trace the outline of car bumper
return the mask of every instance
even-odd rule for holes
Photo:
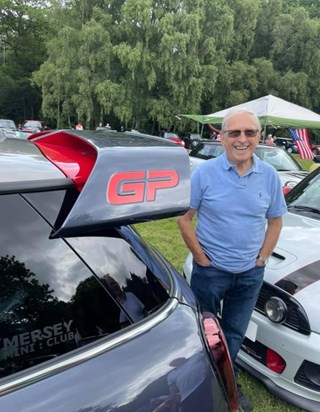
[[[237,364],[263,383],[272,394],[279,398],[304,410],[311,412],[319,412],[319,401],[310,400],[303,397],[293,393],[281,387],[280,387],[269,378],[259,371],[258,371],[253,367],[246,362],[239,358],[237,360]]]
[[[286,361],[286,366],[282,373],[276,373],[269,369],[266,365],[262,363],[261,358],[258,353],[242,349],[239,353],[237,361],[239,365],[263,382],[273,394],[287,401],[308,411],[320,411],[320,381],[318,390],[311,389],[296,382],[299,370],[304,361],[308,361],[316,364],[320,371],[320,360],[319,356],[320,340],[320,335],[315,333],[308,336],[298,333],[284,326],[272,323],[264,316],[255,311],[250,321],[251,329],[251,340],[256,336],[256,343],[262,344],[267,348],[271,349],[281,356]]]

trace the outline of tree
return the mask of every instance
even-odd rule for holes
[[[50,307],[55,307],[58,301],[52,294],[53,290],[50,290],[48,284],[42,284],[35,278],[35,274],[25,267],[24,263],[19,261],[13,256],[2,256],[0,259],[1,286],[0,295],[2,320],[1,321],[1,330],[2,336],[6,336],[7,331],[11,331],[16,327],[18,331],[21,323],[38,326],[42,322],[47,322],[48,318],[45,313]]]
[[[13,103],[13,112],[15,120],[21,120],[21,117],[38,117],[38,113],[40,108],[40,94],[38,90],[33,88],[30,82],[30,78],[32,73],[45,58],[44,38],[47,32],[47,28],[45,14],[46,2],[34,0],[0,0],[0,35],[2,51],[3,55],[1,71],[6,74],[8,82],[6,87],[7,91],[6,96],[1,98],[0,105],[0,111],[9,115]],[[20,102],[11,97],[20,95]]]
[[[58,31],[54,40],[50,40],[47,44],[48,59],[34,75],[33,80],[43,90],[43,101],[42,108],[46,116],[57,120],[57,128],[62,127],[66,122],[70,127],[72,122],[85,121],[87,129],[94,124],[100,115],[99,104],[99,86],[110,72],[110,59],[111,47],[109,33],[104,29],[105,19],[95,8],[92,13],[92,19],[79,26],[79,22],[63,27]]]
[[[167,0],[162,2],[157,0],[71,0],[67,2],[56,0],[49,2],[30,0],[0,0],[0,32],[2,59],[0,63],[0,85],[3,91],[0,97],[0,111],[8,117],[12,112],[15,118],[39,115],[39,105],[42,100],[42,113],[55,127],[71,126],[79,120],[89,128],[106,121],[117,127],[143,128],[155,133],[164,128],[182,130],[187,124],[186,120],[178,121],[175,116],[180,113],[207,113],[270,93],[283,97],[314,110],[320,111],[319,94],[320,90],[319,9],[313,0]]]

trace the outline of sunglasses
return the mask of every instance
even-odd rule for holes
[[[250,138],[256,137],[259,130],[257,129],[247,129],[243,130],[224,130],[223,133],[227,134],[228,137],[233,138],[239,138],[242,132],[245,136],[245,137]]]

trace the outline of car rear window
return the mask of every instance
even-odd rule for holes
[[[128,242],[113,230],[106,236],[66,239],[50,239],[52,227],[65,197],[65,191],[55,191],[22,195],[14,194],[0,196],[0,377],[4,377],[42,362],[53,359],[96,340],[110,336],[121,329],[146,317],[167,301],[168,296],[165,290]]]
[[[190,152],[190,156],[192,156],[203,159],[208,160],[208,159],[217,157],[223,153],[225,151],[223,146],[222,145],[214,144],[198,143],[198,144],[195,149]]]

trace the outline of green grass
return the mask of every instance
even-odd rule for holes
[[[147,223],[143,223],[135,225],[136,229],[142,237],[154,246],[181,272],[184,261],[188,253],[188,250],[181,237],[175,218],[161,220]],[[240,371],[239,376],[239,380],[245,393],[250,397],[254,404],[254,412],[297,412],[301,410],[286,403],[271,395],[259,381],[252,377],[244,371]]]
[[[303,169],[309,171],[310,166],[314,163],[312,159],[300,159],[299,155],[297,154],[292,154],[293,157],[299,162]]]
[[[175,218],[168,219],[135,225],[135,227],[145,240],[149,241],[153,245],[181,272],[184,261],[188,253],[188,250],[181,237]],[[297,412],[302,410],[280,400],[269,393],[263,384],[244,371],[240,371],[239,376],[239,380],[242,385],[244,391],[249,396],[253,403],[255,412]],[[313,164],[313,160],[301,160],[298,155],[293,155],[305,170],[309,170],[310,165]]]

